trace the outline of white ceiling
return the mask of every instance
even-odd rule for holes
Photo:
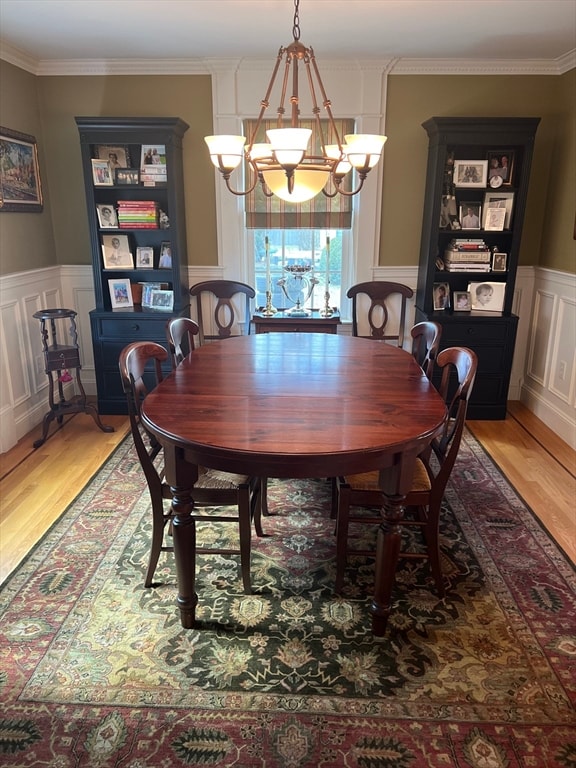
[[[15,51],[37,63],[115,60],[184,60],[210,58],[274,58],[280,46],[291,43],[294,0],[0,0],[0,40],[4,49]],[[463,59],[481,62],[493,60],[538,60],[559,61],[573,53],[576,46],[576,0],[299,0],[301,42],[313,47],[318,59]]]

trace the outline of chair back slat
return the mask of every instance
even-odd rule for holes
[[[233,330],[241,325],[242,317],[233,300],[239,295],[243,296],[243,307],[244,321],[249,335],[250,331],[250,301],[256,296],[254,288],[242,282],[227,280],[214,280],[199,283],[190,288],[190,295],[196,298],[196,307],[200,344],[210,341],[228,338],[233,335],[240,335]],[[210,301],[210,315],[206,317],[204,311],[207,304],[204,300],[207,296]]]
[[[199,333],[199,326],[195,321],[187,317],[178,317],[168,320],[166,327],[166,335],[173,369],[177,367],[195,348],[195,338]]]
[[[370,281],[354,285],[347,291],[347,296],[352,299],[352,335],[389,341],[395,341],[399,347],[403,347],[404,337],[407,300],[413,296],[413,290],[408,286],[399,283],[386,281]],[[391,333],[389,328],[390,310],[395,295],[400,301],[400,309],[398,315],[398,329]],[[367,311],[361,312],[364,306],[362,296],[367,296],[370,302]],[[369,334],[361,333],[363,324],[369,330]]]
[[[442,332],[442,327],[439,323],[432,321],[423,321],[413,326],[411,330],[412,344],[412,354],[425,373],[427,378],[431,380],[440,343]]]

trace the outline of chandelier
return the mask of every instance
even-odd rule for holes
[[[387,136],[368,134],[346,134],[341,141],[332,113],[331,102],[327,97],[318,69],[313,49],[300,43],[299,0],[294,0],[293,41],[289,46],[280,48],[271,78],[250,138],[238,135],[217,135],[205,137],[212,162],[222,175],[229,191],[236,195],[248,195],[260,183],[267,197],[276,196],[288,202],[300,203],[313,198],[321,192],[328,197],[355,195],[361,190],[368,173],[378,163]],[[299,62],[305,67],[312,105],[313,121],[316,126],[320,154],[309,154],[308,147],[312,133],[312,129],[300,127],[299,76]],[[267,142],[256,142],[256,137],[261,126],[283,59],[284,65],[280,104],[277,110],[277,127],[266,131]],[[244,159],[250,171],[245,191],[234,190],[230,181],[231,175]],[[318,101],[317,91],[321,97],[331,131],[337,143],[326,145]],[[356,170],[360,182],[354,190],[346,190],[342,182],[352,169]],[[290,126],[286,128],[285,105],[291,73],[292,93],[290,97]]]

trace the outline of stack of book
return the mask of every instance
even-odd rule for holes
[[[118,202],[118,220],[120,229],[128,229],[145,228],[154,229],[158,228],[158,207],[156,201],[134,201],[124,200]]]
[[[443,259],[446,271],[455,272],[464,272],[468,271],[483,272],[488,272],[491,268],[491,253],[489,248],[482,239],[464,238],[460,239],[456,238],[451,241],[444,253]]]

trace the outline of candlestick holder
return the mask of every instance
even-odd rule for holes
[[[320,310],[320,315],[323,317],[331,317],[334,313],[334,309],[330,305],[329,300],[330,302],[330,294],[327,289],[324,295],[325,302],[324,306],[322,310]]]
[[[264,309],[261,314],[269,318],[277,313],[277,309],[273,306],[272,301],[272,291],[268,289],[266,292],[266,304]]]

